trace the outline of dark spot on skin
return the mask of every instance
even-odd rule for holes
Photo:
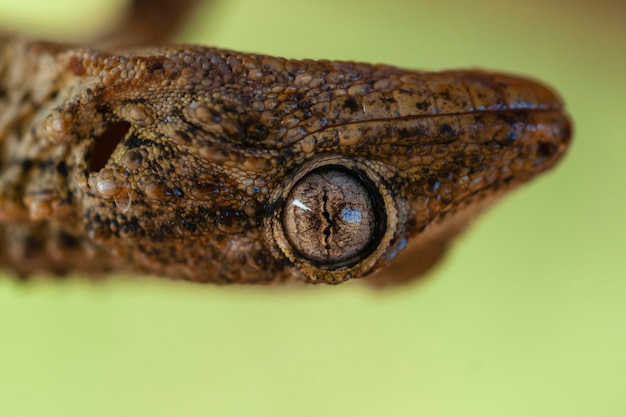
[[[476,169],[479,171],[483,170],[484,168],[481,163],[485,156],[481,155],[474,155],[472,156],[465,156],[464,161],[464,165],[469,168]]]
[[[33,165],[33,161],[30,159],[26,159],[21,161],[21,166],[23,171],[24,170],[26,172],[30,171]]]
[[[112,113],[110,107],[104,104],[99,104],[97,105],[96,106],[96,110],[98,114],[106,115],[110,115]]]
[[[289,103],[285,103],[283,106],[285,112],[290,112],[294,111],[298,109],[298,103],[296,102],[287,102]]]
[[[347,74],[346,78],[351,81],[357,81],[362,79],[362,74],[357,72],[353,72]]]
[[[76,249],[79,245],[79,240],[75,237],[64,232],[60,232],[59,239],[62,246],[68,249]]]
[[[493,141],[484,145],[483,150],[484,153],[485,151],[485,154],[497,154],[501,150],[503,145],[502,144],[498,142]]]
[[[228,113],[237,114],[238,112],[236,105],[229,102],[224,102],[224,99],[220,100],[216,99],[214,102],[216,103],[214,104],[221,104],[223,105],[222,110],[223,113]],[[243,100],[243,97],[240,98]]]
[[[70,190],[67,190],[66,194],[62,201],[62,204],[65,205],[69,205],[73,204],[74,196],[74,192]]]
[[[57,166],[57,172],[63,177],[67,177],[69,172],[68,169],[68,167],[65,161],[61,161]]]
[[[252,256],[253,261],[257,267],[261,268],[266,262],[266,257],[264,254],[256,253],[256,254]]]
[[[51,159],[47,159],[45,160],[39,161],[38,166],[39,164],[39,168],[43,171],[48,171],[55,167],[56,167],[56,161],[55,161]]]
[[[248,133],[248,138],[253,140],[256,141],[260,141],[266,139],[269,133],[268,129],[265,125],[254,123],[256,124],[253,124],[247,129]]]
[[[132,217],[131,219],[125,222],[121,223],[119,228],[121,233],[127,237],[130,237],[138,235],[143,235],[144,232],[140,225],[137,217]]]
[[[300,100],[298,103],[298,107],[301,109],[307,109],[311,107],[314,103],[314,100],[312,99],[303,99],[305,100]]]
[[[186,223],[183,224],[184,229],[190,232],[194,232],[197,230],[197,226],[195,224],[186,222]]]
[[[343,108],[346,109],[350,110],[352,112],[356,112],[359,110],[359,106],[356,100],[352,97],[346,99],[343,105]]]
[[[440,134],[442,135],[449,136],[453,136],[457,134],[456,130],[446,123],[445,123],[441,126],[440,130]]]
[[[177,138],[186,144],[190,144],[191,142],[190,136],[186,134],[187,133],[181,131],[177,131],[176,134]]]
[[[324,104],[323,104],[321,108],[319,109],[318,113],[323,114],[327,113],[329,108],[328,105]]]
[[[161,225],[158,230],[150,230],[149,233],[150,239],[156,242],[164,242],[171,238],[171,237],[176,236],[172,228],[166,225]]]
[[[119,227],[119,224],[117,220],[117,219],[112,218],[114,219],[109,219],[108,226],[114,231],[118,231]]]
[[[142,139],[133,134],[132,134],[125,140],[124,145],[129,149],[137,148],[142,146],[146,147],[151,146],[155,143],[154,142],[150,140]]]
[[[21,103],[23,104],[28,103],[32,101],[32,97],[30,92],[26,92],[22,97],[21,99]]]
[[[159,71],[163,69],[163,63],[160,61],[153,61],[155,62],[151,62],[147,67],[147,71],[150,73],[153,73]]]
[[[111,234],[111,230],[109,226],[109,222],[101,218],[100,214],[93,214],[94,209],[90,208],[84,216],[85,229],[87,233],[90,238],[97,239],[105,239],[109,238]]]
[[[427,131],[421,127],[417,127],[412,129],[406,128],[399,129],[397,132],[397,136],[399,140],[415,138],[423,137],[427,135]]]
[[[209,210],[205,207],[198,207],[197,212],[200,217],[205,219],[208,218],[211,214],[210,210]]]

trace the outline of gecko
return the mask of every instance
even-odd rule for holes
[[[423,72],[386,65],[324,60],[296,60],[194,45],[162,43],[184,20],[181,10],[193,8],[195,2],[135,0],[127,17],[106,37],[84,46],[33,40],[17,35],[0,35],[0,267],[22,278],[37,273],[98,275],[125,273],[221,284],[266,284],[290,281],[333,284],[361,278],[382,286],[412,281],[438,264],[449,245],[477,216],[507,193],[558,164],[571,141],[571,123],[559,94],[536,80],[501,73],[476,70]]]

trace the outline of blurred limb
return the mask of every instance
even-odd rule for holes
[[[439,264],[449,248],[452,241],[469,226],[473,219],[493,204],[499,197],[491,196],[473,205],[447,215],[446,221],[435,224],[425,229],[411,242],[402,250],[398,252],[394,261],[381,270],[365,278],[364,282],[376,288],[388,288],[401,287],[422,281],[427,277],[433,276],[429,273],[432,268]]]
[[[172,39],[180,29],[184,27],[192,12],[202,0],[133,0],[128,4],[126,13],[117,25],[99,37],[101,42],[115,44],[116,46],[126,45],[157,44]]]
[[[400,287],[422,281],[429,276],[427,272],[439,262],[445,254],[448,245],[446,241],[433,241],[414,245],[401,252],[396,260],[379,272],[367,277],[363,281],[368,285],[378,288],[385,288]]]

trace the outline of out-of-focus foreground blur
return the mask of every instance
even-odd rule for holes
[[[545,81],[562,93],[575,124],[574,143],[561,166],[513,194],[486,215],[454,245],[446,260],[425,282],[399,290],[379,293],[352,282],[338,287],[275,288],[225,288],[119,277],[97,284],[78,278],[61,281],[42,279],[21,285],[9,276],[0,278],[0,414],[4,416],[273,416],[328,416],[577,417],[626,415],[626,145],[626,3],[620,1],[374,0],[226,0],[200,8],[179,40],[297,58],[351,59],[426,69],[481,67],[529,75]],[[34,1],[3,0],[0,6],[0,26],[41,36],[79,40],[90,30],[103,27],[120,13],[124,2]]]

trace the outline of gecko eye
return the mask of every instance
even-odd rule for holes
[[[325,166],[308,173],[299,180],[291,190],[283,207],[283,230],[288,241],[294,251],[315,265],[336,268],[354,265],[372,252],[377,246],[384,232],[386,220],[381,197],[369,180],[358,174],[339,166]]]

